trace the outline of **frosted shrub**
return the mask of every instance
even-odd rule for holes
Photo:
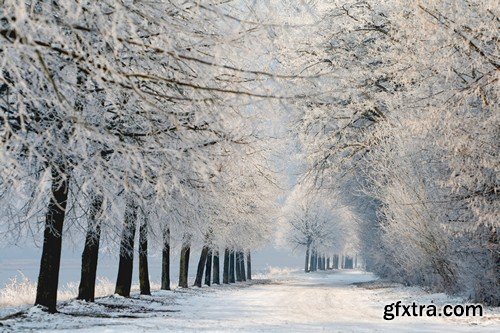
[[[16,276],[10,279],[9,283],[6,284],[4,288],[0,289],[0,307],[15,306],[23,305],[28,304],[33,304],[35,300],[36,288],[36,283],[31,282],[22,272],[19,272],[19,276]]]
[[[101,297],[110,295],[114,294],[115,288],[115,284],[108,279],[104,277],[98,277],[96,283],[95,292],[95,296],[97,297]]]
[[[31,305],[35,303],[36,289],[36,283],[31,281],[21,272],[11,279],[4,288],[0,289],[0,307],[7,307],[25,305]],[[112,295],[114,292],[115,285],[109,279],[102,277],[98,277],[96,283],[96,289],[95,293],[96,297],[102,297]],[[76,298],[79,284],[76,282],[70,282],[58,289],[58,300],[68,300]],[[133,290],[139,290],[138,286],[134,286]],[[157,287],[155,284],[153,287]]]

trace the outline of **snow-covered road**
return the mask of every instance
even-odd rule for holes
[[[395,290],[392,298],[387,289],[365,289],[351,284],[375,280],[372,274],[356,271],[344,271],[339,273],[323,272],[309,274],[297,273],[276,280],[270,284],[256,285],[242,289],[205,295],[197,300],[187,300],[181,306],[179,315],[168,319],[163,325],[177,331],[196,330],[239,332],[309,332],[313,331],[340,332],[402,332],[406,331],[425,332],[468,332],[472,331],[483,332],[499,332],[500,322],[497,316],[497,321],[490,319],[481,325],[481,319],[448,319],[419,317],[415,318],[404,317],[388,321],[383,319],[384,305],[401,300],[410,303],[411,296],[403,292],[398,294]],[[429,304],[432,297],[414,289],[415,297]],[[444,295],[434,294],[436,304],[445,303],[450,300]]]
[[[251,284],[232,286],[224,286],[166,293],[157,292],[153,297],[128,300],[112,297],[106,298],[99,302],[108,304],[108,309],[120,308],[132,301],[135,305],[129,308],[129,316],[119,316],[110,318],[80,317],[73,314],[100,309],[96,306],[88,308],[74,300],[63,306],[62,311],[73,315],[56,315],[45,327],[54,332],[169,332],[198,331],[221,332],[431,332],[500,332],[500,319],[497,309],[487,309],[482,318],[404,317],[388,321],[383,319],[384,305],[401,300],[405,305],[414,301],[420,304],[435,304],[439,306],[449,302],[462,303],[441,294],[428,294],[417,288],[406,288],[384,284],[366,284],[358,286],[352,284],[371,281],[375,279],[371,274],[357,271],[305,273],[295,272],[274,276],[269,280],[257,280]],[[41,322],[47,320],[47,314],[35,311],[23,320],[13,320],[10,328],[41,330]],[[161,311],[139,318],[132,317],[146,308]]]

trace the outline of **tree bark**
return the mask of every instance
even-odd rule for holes
[[[317,254],[316,250],[314,250],[313,259],[313,271],[317,271]]]
[[[224,253],[223,273],[223,282],[224,284],[228,284],[229,283],[230,259],[230,253],[228,248],[225,248]]]
[[[353,266],[353,257],[347,256],[345,258],[345,268],[347,269],[351,269],[355,268]]]
[[[236,280],[237,282],[241,282],[242,280],[241,263],[240,251],[235,251],[235,264],[236,276]]]
[[[205,285],[210,286],[211,284],[212,263],[212,250],[209,250],[207,257],[205,271]]]
[[[148,216],[144,216],[140,227],[139,240],[139,271],[140,293],[142,295],[151,295],[149,276],[148,263],[148,234],[147,227],[148,229],[147,220]]]
[[[194,286],[201,287],[202,285],[203,274],[209,250],[208,246],[204,245],[206,246],[203,246],[198,264],[196,278],[194,284]]]
[[[232,250],[230,251],[229,262],[229,282],[231,283],[235,283],[235,254],[234,250]]]
[[[161,288],[163,290],[170,290],[170,231],[169,227],[164,229],[163,238],[162,263]]]
[[[179,279],[179,287],[184,288],[188,288],[188,271],[189,267],[190,245],[190,237],[187,237],[183,243],[181,250],[180,258]]]
[[[243,251],[241,251],[239,252],[240,260],[240,269],[241,277],[242,281],[246,281],[245,264],[245,256]]]
[[[37,287],[35,304],[47,307],[48,311],[52,313],[56,312],[57,293],[59,274],[61,253],[62,235],[68,195],[69,178],[65,174],[65,169],[63,165],[59,165],[57,169],[52,167],[51,173],[52,179],[51,190],[51,194],[45,218],[44,240]]]
[[[317,251],[315,250],[313,250],[313,271],[317,271]]]
[[[212,278],[213,284],[220,284],[220,269],[219,256],[219,252],[218,250],[214,250],[213,261],[213,271]]]
[[[310,245],[308,242],[306,249],[305,260],[305,264],[304,269],[306,273],[310,272],[311,269],[309,264],[310,260]]]
[[[314,252],[314,248],[311,252],[310,265],[310,270],[311,272],[314,271],[314,257],[315,259]]]
[[[99,247],[101,228],[101,223],[98,216],[101,211],[103,200],[102,196],[98,195],[92,202],[90,207],[88,225],[83,253],[82,254],[81,277],[79,287],[79,291],[77,299],[89,302],[94,302],[95,298],[95,289]]]
[[[326,263],[326,269],[329,270],[331,269],[330,262],[330,256],[328,256],[326,260],[327,260]]]
[[[137,206],[133,200],[128,200],[125,215],[125,221],[121,238],[120,253],[118,274],[115,289],[115,293],[125,297],[129,297],[131,287],[133,270],[134,242],[136,230]]]
[[[252,251],[248,250],[247,255],[247,280],[251,280],[252,279],[251,268],[251,252]]]
[[[338,264],[339,256],[336,254],[334,255],[332,261],[333,259],[332,268],[334,269],[338,269],[339,267],[339,262]]]

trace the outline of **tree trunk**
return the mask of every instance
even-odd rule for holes
[[[353,257],[347,256],[346,257],[345,262],[346,260],[345,268],[349,269],[353,269]]]
[[[327,260],[326,263],[326,269],[329,270],[331,269],[330,266],[331,268],[330,263],[330,256],[328,256],[326,260]]]
[[[315,260],[314,248],[311,252],[310,265],[310,271],[313,272],[314,270],[314,258]]]
[[[162,261],[161,290],[170,290],[170,231],[169,227],[164,229],[163,240]]]
[[[312,263],[312,271],[316,271],[317,269],[317,255],[315,250],[313,250]]]
[[[183,243],[181,250],[180,258],[179,273],[179,287],[184,288],[188,288],[188,271],[189,267],[190,245],[190,237],[187,237]]]
[[[228,284],[229,283],[230,259],[230,253],[228,248],[225,248],[224,253],[224,258],[223,277],[223,282],[224,284]]]
[[[55,313],[56,309],[58,282],[61,253],[62,235],[68,194],[68,185],[69,181],[65,174],[65,169],[63,165],[58,165],[59,169],[52,167],[51,176],[52,174],[51,195],[45,218],[44,240],[37,287],[35,304],[47,307],[49,312]]]
[[[144,216],[140,227],[139,240],[139,270],[140,292],[141,295],[151,295],[149,276],[148,265],[148,245],[147,216]]]
[[[220,284],[220,269],[219,256],[219,252],[218,250],[214,250],[213,259],[213,271],[212,278],[213,284]]]
[[[240,251],[235,251],[235,260],[236,280],[237,282],[241,282],[243,279],[242,280],[241,268],[241,264]]]
[[[251,268],[251,252],[252,251],[248,250],[247,255],[247,280],[251,280],[252,279]]]
[[[245,256],[243,251],[240,251],[239,254],[240,258],[240,262],[241,268],[240,266],[241,277],[242,281],[246,281],[245,264]]]
[[[231,283],[235,283],[235,254],[234,250],[231,250],[230,252],[229,261],[230,259],[229,266],[229,282]]]
[[[79,291],[77,299],[89,302],[94,302],[95,296],[96,273],[97,269],[99,247],[101,228],[101,223],[98,216],[101,211],[103,200],[102,196],[98,195],[92,202],[90,209],[84,249],[82,255],[81,277],[79,287]]]
[[[125,215],[125,221],[121,238],[120,253],[118,274],[116,284],[115,293],[125,297],[129,297],[131,288],[133,269],[134,241],[136,230],[137,206],[133,200],[128,200]]]
[[[305,273],[310,272],[310,268],[309,264],[310,260],[310,244],[307,244],[305,258],[305,262],[304,271],[307,272]]]
[[[210,286],[211,284],[212,263],[212,250],[209,250],[207,257],[205,271],[205,285]]]
[[[204,269],[206,265],[206,262],[209,250],[208,246],[204,245],[206,246],[203,246],[198,264],[196,278],[194,284],[194,286],[201,287],[202,285],[202,281],[203,277]]]
[[[338,269],[339,267],[339,262],[338,264],[339,257],[336,253],[333,257],[333,261],[332,266],[333,269]]]

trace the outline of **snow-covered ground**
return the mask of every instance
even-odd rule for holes
[[[88,304],[73,300],[60,303],[60,314],[50,315],[35,307],[0,308],[0,332],[42,331],[47,332],[171,332],[194,331],[229,332],[379,332],[500,332],[500,308],[485,308],[483,317],[403,317],[388,321],[383,319],[384,305],[401,300],[404,305],[414,301],[421,305],[435,303],[438,307],[448,303],[464,304],[463,300],[451,298],[442,294],[429,294],[418,288],[410,288],[378,282],[369,283],[377,279],[371,274],[359,271],[331,271],[306,274],[297,271],[277,270],[265,276],[259,276],[250,283],[239,283],[228,286],[216,286],[209,288],[178,289],[170,292],[157,291],[150,297],[135,295],[130,299],[114,296],[99,298],[95,304]]]

